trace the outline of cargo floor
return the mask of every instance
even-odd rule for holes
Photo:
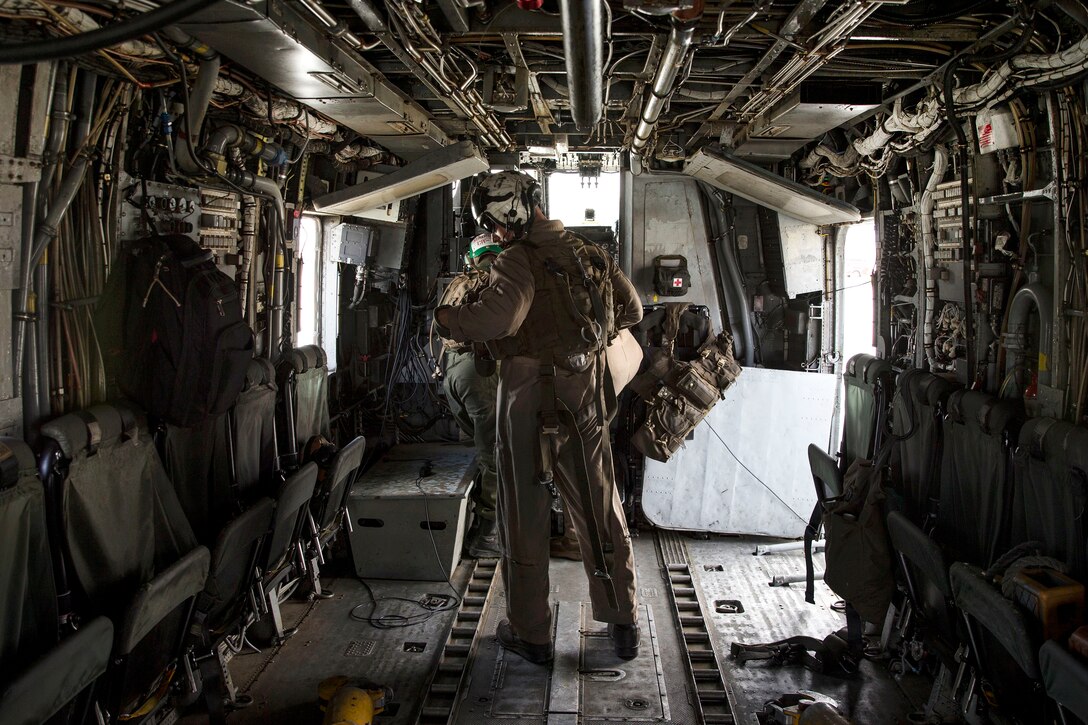
[[[592,621],[582,567],[576,562],[553,560],[551,577],[556,627],[556,661],[551,668],[536,667],[503,652],[493,636],[506,606],[500,576],[495,574],[491,594],[475,619],[480,623],[473,648],[463,647],[467,661],[449,711],[448,722],[466,725],[515,721],[545,725],[597,725],[609,722],[651,722],[693,725],[700,722],[662,561],[653,532],[635,538],[643,635],[643,655],[629,663],[615,658],[602,625]],[[357,578],[329,579],[334,597],[314,603],[292,602],[285,606],[285,620],[299,629],[283,646],[236,656],[230,666],[235,684],[253,698],[253,705],[230,715],[231,725],[274,722],[321,723],[316,691],[321,680],[339,674],[393,688],[392,706],[375,721],[389,725],[414,725],[426,706],[430,722],[447,721],[425,696],[451,631],[465,631],[453,610],[430,615],[415,603],[428,595],[451,594],[444,582],[368,581],[379,602],[374,612],[370,593]],[[782,694],[808,689],[832,698],[858,723],[906,723],[907,713],[920,708],[928,686],[921,678],[893,679],[882,662],[864,661],[860,675],[850,678],[823,677],[798,667],[775,667],[762,663],[736,664],[727,656],[731,642],[766,642],[800,634],[821,637],[844,626],[844,618],[829,608],[836,598],[822,583],[817,586],[816,606],[804,604],[803,585],[768,587],[773,576],[803,572],[803,556],[798,552],[753,557],[755,546],[770,540],[738,537],[699,539],[677,537],[686,556],[726,686],[732,693],[737,722],[751,724],[765,702]],[[461,562],[453,584],[463,592],[472,574],[472,562]],[[735,600],[743,611],[718,614],[715,601]],[[377,628],[359,618],[386,616]]]

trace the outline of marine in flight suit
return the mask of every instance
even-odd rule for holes
[[[554,484],[577,534],[588,579],[594,619],[609,624],[618,655],[628,658],[638,655],[636,583],[631,543],[615,481],[608,430],[603,345],[587,354],[562,356],[587,330],[579,331],[565,307],[564,289],[547,276],[559,260],[572,260],[578,240],[557,221],[548,220],[539,209],[539,196],[525,189],[536,180],[515,172],[499,172],[483,190],[492,202],[491,226],[512,242],[491,267],[489,283],[476,302],[435,310],[440,329],[453,340],[486,342],[500,360],[498,394],[499,529],[504,551],[502,570],[507,593],[507,620],[499,628],[500,644],[536,663],[551,660],[552,609],[549,603],[549,528],[552,493],[541,481],[541,471],[551,469]],[[642,308],[635,288],[606,253],[594,246],[604,261],[598,276],[611,282],[614,329],[625,329],[641,320]],[[504,208],[507,203],[525,207],[509,225],[494,222],[497,214],[506,222],[515,216]],[[545,422],[552,412],[560,424],[552,429]],[[510,187],[521,200],[508,201]],[[489,228],[481,211],[476,219]]]
[[[496,522],[496,500],[498,488],[498,475],[496,465],[496,439],[497,375],[482,375],[477,368],[476,357],[471,346],[444,337],[443,386],[450,409],[460,429],[474,442],[480,475],[478,484],[473,491],[474,513],[478,520],[467,545],[468,555],[478,558],[496,558],[500,556]],[[477,297],[488,281],[488,270],[496,256],[503,250],[488,232],[474,238],[465,256],[467,269],[450,283],[442,297],[440,305],[457,305]]]

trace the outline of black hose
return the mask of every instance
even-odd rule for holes
[[[111,46],[134,40],[142,36],[162,29],[214,4],[220,0],[175,0],[169,4],[133,17],[119,23],[65,38],[55,38],[0,47],[0,65],[34,63],[86,54]]]

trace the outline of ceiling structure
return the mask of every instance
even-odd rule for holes
[[[522,9],[533,2],[473,0],[386,0],[302,0],[312,18],[334,32],[348,31],[362,41],[360,53],[389,81],[417,102],[450,137],[472,137],[494,150],[537,147],[569,151],[633,148],[664,161],[677,161],[708,142],[718,143],[756,161],[782,160],[839,125],[871,116],[884,103],[924,82],[956,53],[971,48],[979,39],[1011,29],[1008,7],[975,2],[897,2],[824,0],[733,2],[678,0],[602,0],[596,20],[585,10],[573,21],[585,46],[600,40],[599,53],[571,43],[559,4],[545,2],[536,10]],[[600,100],[596,121],[586,124],[577,105]],[[599,92],[579,88],[597,69],[602,82]],[[658,115],[647,125],[646,107],[657,103]]]

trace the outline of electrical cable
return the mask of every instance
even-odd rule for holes
[[[158,31],[214,4],[220,0],[176,0],[168,4],[118,23],[80,34],[59,39],[55,38],[0,47],[0,65],[34,63],[82,55],[136,39],[144,35]]]
[[[393,596],[376,596],[369,583],[360,577],[360,581],[370,596],[370,612],[365,617],[357,613],[359,609],[367,605],[367,601],[358,604],[348,613],[351,619],[369,624],[376,629],[397,629],[415,626],[425,623],[435,616],[458,608],[462,602],[462,597],[454,585],[442,561],[432,529],[429,524],[431,520],[428,494],[421,484],[422,480],[433,474],[431,461],[426,460],[420,468],[419,476],[415,479],[414,484],[423,497],[428,533],[437,566],[454,597],[449,602],[437,608],[429,608],[417,599]],[[376,616],[378,604],[383,601],[408,603],[426,610],[416,614],[389,613]]]
[[[808,519],[795,511],[791,506],[754,472],[735,454],[731,448],[708,421],[705,418],[703,422],[714,435],[718,439],[729,454],[743,470],[747,472],[752,478],[764,488],[800,521],[807,526]]]

